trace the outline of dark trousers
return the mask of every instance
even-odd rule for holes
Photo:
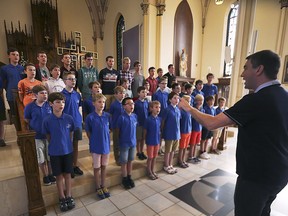
[[[235,216],[269,216],[271,211],[271,204],[275,199],[277,195],[286,185],[268,185],[250,181],[244,179],[239,176],[237,179],[235,190],[234,198],[235,208]]]

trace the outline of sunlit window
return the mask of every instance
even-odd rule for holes
[[[124,18],[121,14],[117,23],[116,39],[117,53],[117,70],[123,69],[122,68],[122,63],[123,47],[123,32],[125,29],[125,23]]]
[[[231,9],[228,16],[227,28],[226,41],[226,46],[229,47],[230,47],[231,62],[227,63],[225,63],[223,76],[225,77],[227,76],[231,76],[232,72],[233,59],[234,55],[235,42],[236,32],[237,23],[238,11],[238,4],[233,4],[232,6],[231,4]]]

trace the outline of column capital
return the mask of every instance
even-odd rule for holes
[[[279,2],[281,5],[281,9],[285,7],[285,8],[288,7],[288,0],[280,0]]]
[[[165,3],[160,3],[162,2],[156,4],[157,10],[157,16],[162,16],[165,11],[166,5]]]
[[[142,2],[140,5],[143,12],[143,15],[148,15],[149,9],[148,11],[149,7],[149,3],[147,2]]]

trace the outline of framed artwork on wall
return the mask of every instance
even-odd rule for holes
[[[287,84],[288,84],[288,55],[285,56],[283,71],[282,82],[282,83]]]

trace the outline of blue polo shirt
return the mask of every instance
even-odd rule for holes
[[[153,101],[156,100],[160,102],[161,106],[161,110],[159,116],[163,117],[162,116],[163,112],[167,107],[168,105],[168,97],[169,93],[165,91],[161,91],[160,89],[158,90],[152,95],[152,99]]]
[[[67,114],[72,116],[74,120],[75,126],[75,128],[82,128],[82,117],[79,111],[79,107],[83,104],[81,104],[81,97],[79,93],[74,90],[71,93],[69,92],[64,88],[62,91],[62,93],[65,97],[66,98],[65,102],[65,106],[63,112]]]
[[[157,116],[155,117],[152,115],[151,115],[145,120],[144,125],[145,130],[146,128],[146,144],[148,145],[155,146],[159,144],[160,144],[161,138],[161,117]]]
[[[191,133],[192,129],[192,120],[191,115],[190,113],[185,111],[186,110],[181,109],[181,115],[180,126],[180,130],[181,134],[187,134]]]
[[[206,97],[211,95],[214,96],[216,94],[218,94],[218,88],[217,86],[213,84],[209,85],[208,84],[204,84],[203,87],[202,92],[203,92],[205,97],[203,98],[207,98]]]
[[[225,111],[225,108],[220,109],[218,106],[216,109],[216,115],[217,115]]]
[[[29,127],[36,132],[35,139],[46,139],[46,134],[43,134],[42,131],[42,127],[43,119],[47,116],[51,114],[52,112],[51,105],[50,107],[49,102],[45,102],[41,107],[36,104],[36,101],[34,101],[30,103],[24,108],[24,118],[29,120]]]
[[[135,101],[135,105],[134,112],[137,116],[138,120],[138,125],[140,126],[144,126],[145,119],[147,119],[148,115],[149,104],[147,100],[145,99],[142,101],[138,99]]]
[[[2,97],[0,97],[0,108],[1,110],[5,110],[5,106],[4,101]],[[3,88],[3,83],[1,77],[0,78],[0,90],[4,89]]]
[[[206,105],[204,107],[205,113],[210,115],[215,116],[216,115],[216,111],[214,107],[212,107],[214,106],[210,107]]]
[[[11,64],[7,64],[9,65],[2,66],[0,71],[0,75],[3,81],[7,82],[6,83],[5,90],[6,88],[6,96],[8,101],[13,101],[14,98],[13,97],[12,89],[18,89],[18,83],[21,79],[25,78],[24,69],[24,67],[19,64],[15,66]]]
[[[136,135],[137,119],[137,115],[133,113],[130,116],[125,112],[118,118],[117,123],[117,128],[119,128],[119,146],[122,147],[135,147],[136,145]]]
[[[42,126],[42,133],[47,135],[48,134],[51,136],[50,141],[48,147],[48,151],[49,155],[54,156],[58,156],[65,155],[69,154],[73,152],[73,148],[72,141],[70,138],[70,133],[74,131],[74,124],[73,117],[64,113],[63,113],[61,117],[56,117],[53,113],[44,118]]]
[[[204,98],[204,92],[200,90],[200,91],[196,89],[194,89],[192,93],[192,97],[193,95],[194,97],[199,94],[203,96]]]
[[[83,113],[87,113],[85,114],[87,115],[95,111],[95,108],[92,101],[92,97],[91,95],[83,101],[83,107],[82,105]]]
[[[203,131],[202,130],[202,125],[200,124],[192,117],[192,131],[197,132]],[[203,113],[205,113],[205,110],[202,108],[201,107],[199,111]]]
[[[85,122],[85,126],[86,132],[90,132],[89,144],[89,148],[91,153],[102,154],[109,154],[110,150],[110,133],[109,135],[110,129],[110,114],[104,111],[100,117],[96,112],[91,112],[86,118]]]
[[[120,115],[123,114],[124,110],[121,102],[116,99],[110,106],[110,111],[109,109],[111,116],[112,119],[111,124],[111,128],[114,129],[117,127],[117,122]]]
[[[164,140],[179,140],[180,138],[180,125],[181,113],[178,107],[176,105],[175,109],[172,105],[169,105],[163,112],[162,119],[164,122],[163,132],[163,136]]]

